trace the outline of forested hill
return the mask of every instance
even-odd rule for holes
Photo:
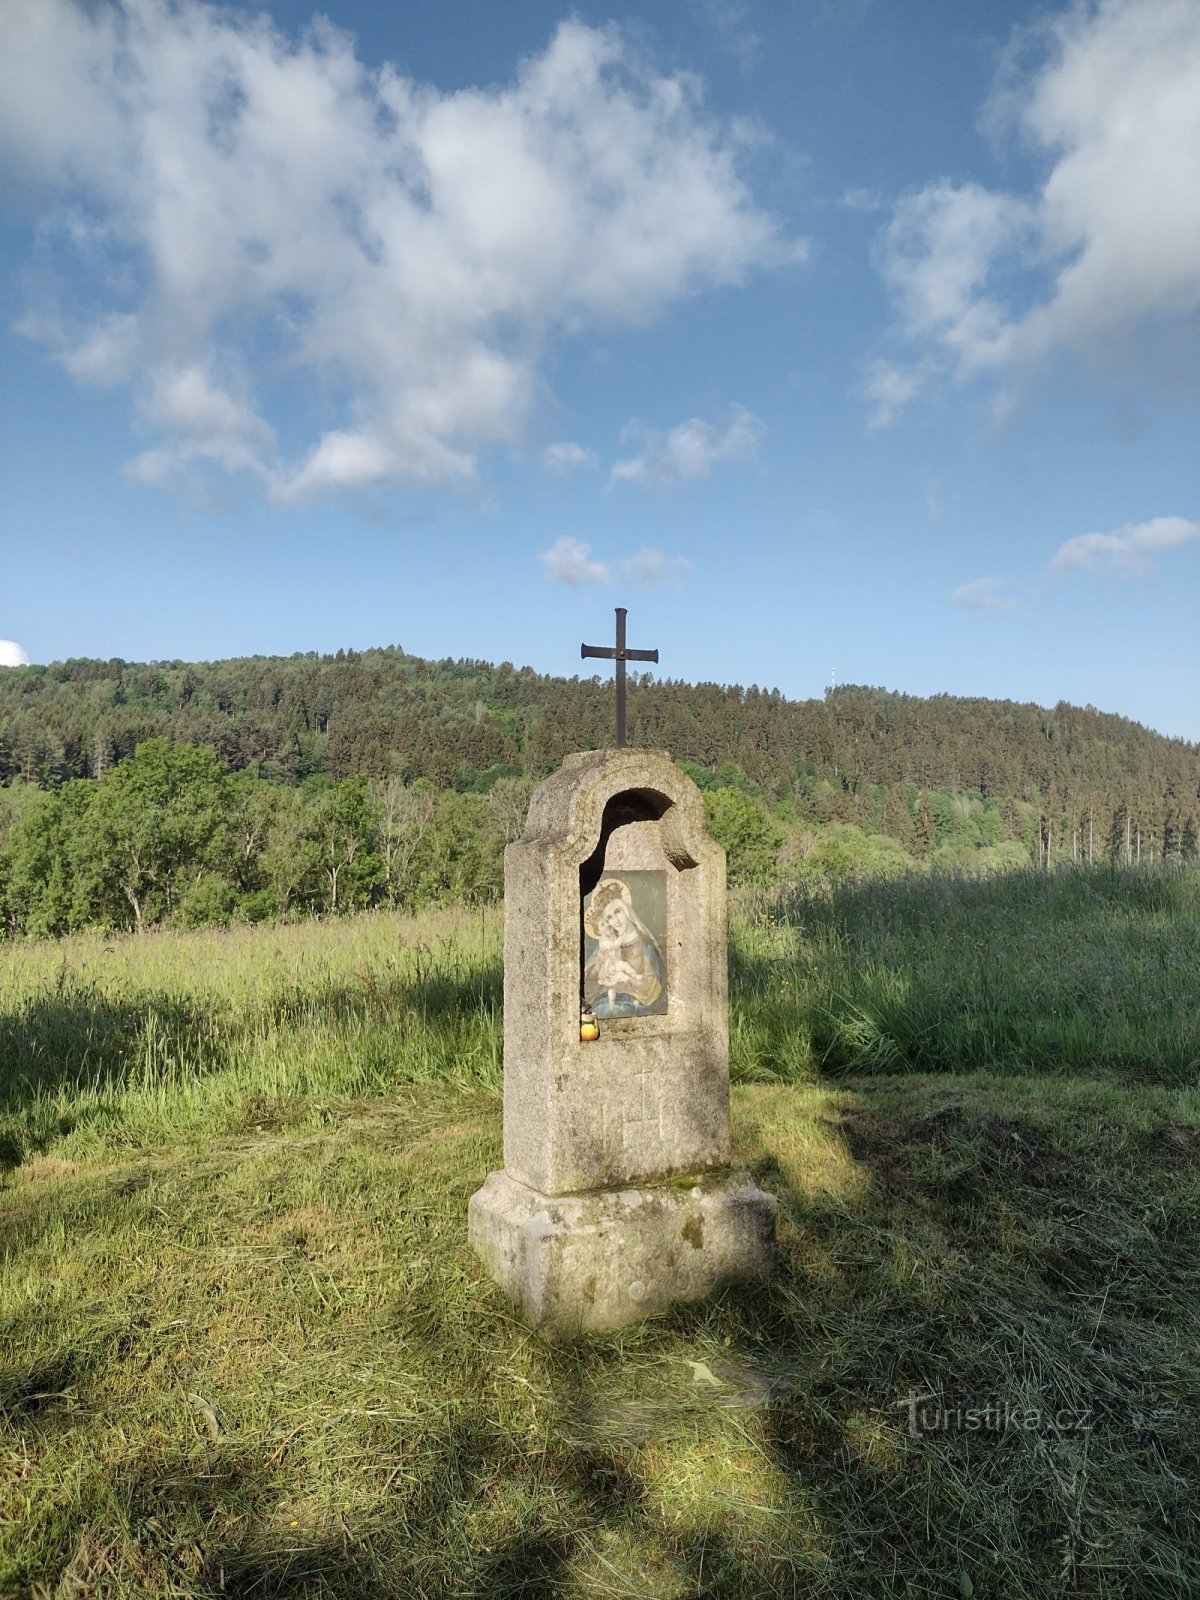
[[[335,781],[354,774],[431,780],[437,788],[485,791],[500,777],[545,775],[571,750],[602,745],[612,737],[612,676],[565,679],[476,660],[425,661],[392,648],[188,664],[79,660],[0,672],[0,780],[56,788],[72,778],[98,777],[154,735],[213,747],[222,766],[292,785],[318,774]],[[1114,827],[1159,853],[1193,840],[1200,815],[1200,748],[1097,710],[942,696],[926,699],[848,684],[818,700],[792,701],[773,690],[634,678],[629,703],[631,742],[660,747],[725,783],[753,785],[769,802],[789,801],[797,820],[856,823],[911,844],[923,790],[987,801],[1006,797],[1038,808],[1053,852],[1076,850],[1081,827],[1107,840]]]

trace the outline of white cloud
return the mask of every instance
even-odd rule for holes
[[[269,487],[272,475],[263,462],[274,447],[274,431],[255,411],[249,395],[236,395],[215,379],[202,362],[188,366],[162,367],[154,372],[142,396],[143,416],[172,441],[170,447],[147,450],[126,465],[126,475],[135,481],[166,487],[191,463],[209,461],[231,474],[244,473]]]
[[[114,313],[103,318],[73,339],[66,337],[59,328],[45,341],[59,346],[61,362],[78,381],[107,386],[129,381],[136,371],[139,353],[137,317]],[[36,338],[37,332],[31,327],[29,331]]]
[[[995,258],[1015,245],[1027,234],[1033,222],[1028,204],[1011,196],[995,194],[974,184],[956,185],[943,180],[907,197],[898,206],[882,237],[881,256],[883,268],[911,334],[935,337],[960,354],[964,361],[979,362],[996,358],[995,342],[1004,338],[1005,324],[1003,309],[984,292]]]
[[[1016,127],[1047,176],[1029,197],[991,191],[972,183],[940,179],[901,199],[879,241],[879,265],[894,294],[904,335],[938,358],[910,372],[913,394],[936,371],[960,380],[982,372],[1002,376],[1060,347],[1094,355],[1123,346],[1131,333],[1158,322],[1194,316],[1200,306],[1200,7],[1192,0],[1080,0],[1057,18],[1021,38],[1036,49],[1038,63],[1032,71],[1015,71],[988,108],[991,121]]]
[[[871,404],[867,425],[874,429],[888,427],[921,389],[922,375],[914,370],[908,370],[886,361],[880,360],[872,363],[862,388],[863,395]]]
[[[560,536],[550,550],[541,553],[538,558],[543,563],[548,581],[562,583],[574,588],[593,582],[611,584],[615,570],[607,563],[592,559],[590,545],[573,537]],[[692,570],[692,563],[685,557],[673,557],[644,545],[633,555],[620,563],[619,571],[622,578],[635,582],[647,593],[657,590],[682,588]]]
[[[6,0],[0,68],[0,151],[8,167],[55,199],[40,227],[59,292],[25,322],[80,381],[130,384],[151,448],[133,465],[133,475],[158,482],[203,466],[241,475],[280,499],[381,481],[470,484],[481,448],[515,441],[540,389],[539,365],[549,341],[593,326],[644,322],[674,298],[804,254],[755,203],[737,171],[745,132],[704,112],[694,79],[654,71],[620,32],[569,21],[502,86],[448,93],[357,61],[350,37],[318,17],[299,40],[288,38],[263,14],[186,0]],[[301,391],[325,412],[320,431],[296,442],[277,396]]]
[[[0,640],[0,667],[10,667],[27,665],[30,661],[30,657],[22,646],[15,642],[7,640]]]
[[[663,435],[642,428],[634,422],[626,426],[625,434],[642,437],[645,445],[643,453],[616,461],[611,471],[610,481],[642,484],[687,482],[707,476],[716,463],[747,458],[755,453],[763,430],[760,420],[744,407],[735,406],[733,419],[723,433],[701,418],[690,418]]]
[[[845,189],[839,197],[838,203],[844,208],[855,212],[872,213],[888,209],[888,204],[880,190],[864,187]]]
[[[950,597],[951,604],[960,609],[978,611],[1003,612],[1015,610],[1015,602],[1002,592],[1007,586],[1007,580],[992,576],[987,576],[965,583],[954,590]]]
[[[752,25],[752,14],[747,0],[690,0],[690,6],[700,19],[711,27],[720,46],[744,68],[752,66],[761,55],[763,41]]]
[[[543,450],[541,459],[544,467],[549,471],[558,475],[565,475],[583,468],[593,469],[598,466],[598,459],[592,450],[577,443],[568,441],[561,441],[550,445]]]
[[[1050,563],[1055,572],[1085,570],[1100,573],[1116,572],[1135,577],[1144,576],[1155,568],[1162,554],[1200,537],[1200,524],[1180,517],[1159,517],[1140,523],[1123,525],[1113,533],[1088,533],[1071,538],[1060,547]]]
[[[548,580],[577,588],[588,582],[610,583],[611,579],[610,569],[605,563],[591,560],[590,545],[570,536],[559,536],[550,550],[541,553],[538,558],[544,564]]]
[[[669,557],[664,552],[643,546],[630,558],[623,563],[622,573],[636,582],[647,592],[664,588],[681,589],[692,571],[692,564],[686,557]]]

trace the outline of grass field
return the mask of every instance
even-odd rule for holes
[[[545,1348],[515,1321],[465,1247],[465,1200],[500,1159],[500,923],[497,911],[0,949],[0,1593],[24,1596],[692,1596],[1189,1596],[1200,1592],[1200,1036],[1200,890],[1190,877],[1068,873],[1060,877],[880,884],[745,907],[732,936],[734,1124],[741,1159],[781,1200],[781,1268],[773,1283],[573,1348]]]

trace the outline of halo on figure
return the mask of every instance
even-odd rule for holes
[[[616,900],[622,900],[631,914],[633,913],[632,900],[628,886],[619,879],[611,878],[600,881],[593,891],[590,902],[584,917],[584,929],[592,939],[600,939],[600,918],[604,911]]]

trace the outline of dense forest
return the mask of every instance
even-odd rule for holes
[[[499,892],[503,843],[518,833],[529,789],[571,750],[602,745],[612,736],[611,678],[558,678],[475,660],[428,662],[394,648],[192,664],[79,660],[0,671],[0,914],[9,933],[53,934],[84,926],[130,927],[331,910],[372,903],[487,898]],[[791,701],[777,691],[633,677],[629,697],[630,742],[668,749],[706,790],[711,824],[729,851],[732,881],[903,868],[923,862],[982,868],[1075,861],[1167,861],[1194,856],[1200,816],[1200,749],[1097,710],[938,696],[927,700],[874,688],[842,686],[819,700]]]

